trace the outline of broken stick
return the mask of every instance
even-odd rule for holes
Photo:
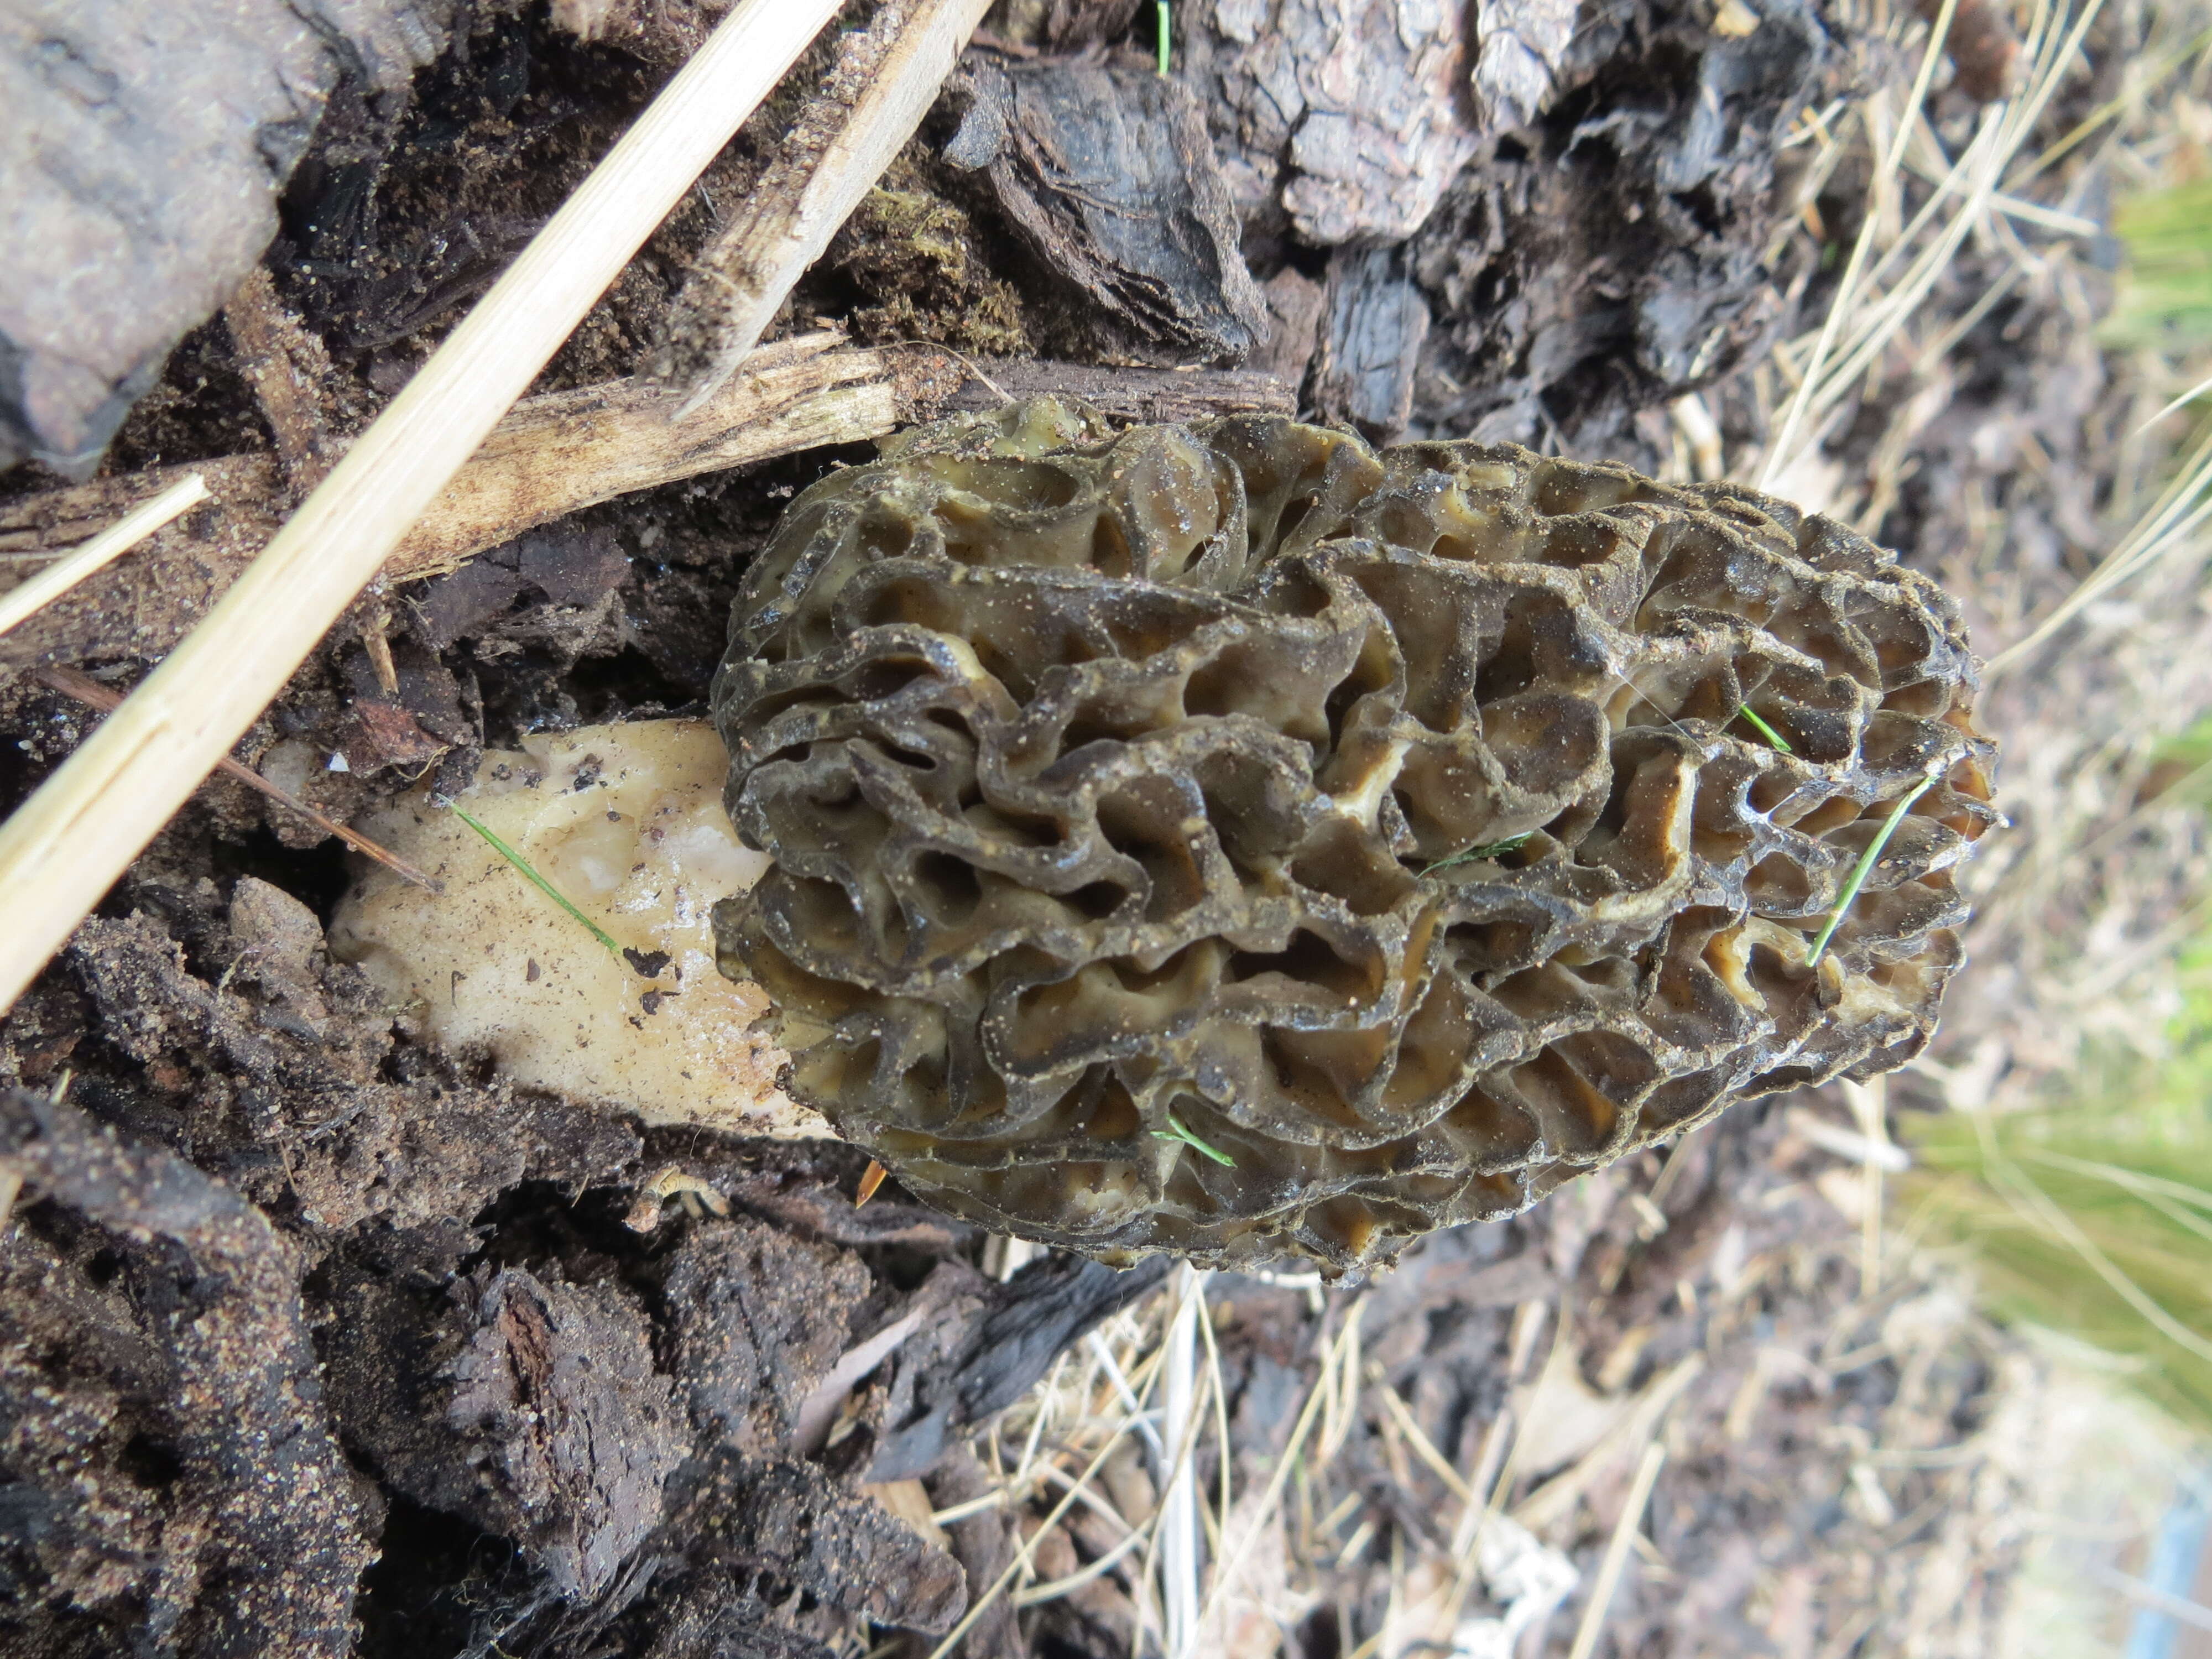
[[[443,891],[440,882],[366,836],[325,816],[252,769],[226,755],[217,764],[216,769],[285,806],[356,851],[390,869],[404,879],[434,893]],[[35,678],[48,687],[104,714],[112,714],[124,702],[122,696],[74,669],[54,665],[37,671]]]
[[[647,364],[647,379],[668,388],[678,399],[674,419],[690,416],[724,384],[757,342],[802,274],[813,264],[915,131],[992,0],[886,0],[866,27],[842,38],[836,64],[794,120],[768,172],[705,249],[696,270],[678,295]]]
[[[209,492],[203,475],[195,471],[133,510],[114,525],[0,597],[0,635],[7,633],[104,568],[191,507],[207,499]]]

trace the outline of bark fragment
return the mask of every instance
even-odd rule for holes
[[[1355,426],[1369,436],[1387,441],[1405,431],[1413,407],[1417,362],[1432,321],[1427,301],[1405,272],[1402,255],[1393,248],[1341,249],[1332,260],[1324,296],[1325,322],[1314,393],[1315,406],[1327,416]]]
[[[866,1613],[878,1622],[939,1635],[951,1627],[966,1606],[968,1584],[959,1563],[868,1499],[847,1494],[817,1466],[804,1462],[763,1463],[725,1449],[686,1470],[666,1532],[672,1539],[686,1540],[695,1559],[765,1571],[810,1590],[834,1607]]]
[[[1441,0],[1197,0],[1177,8],[1183,76],[1205,90],[1239,206],[1248,216],[1267,222],[1280,212],[1302,240],[1318,246],[1405,239],[1423,226],[1458,171],[1475,153],[1480,137],[1468,83],[1470,59],[1462,6]]]
[[[971,53],[966,80],[970,106],[945,156],[958,167],[986,169],[1001,208],[1042,261],[1072,283],[1128,353],[1151,362],[1241,361],[1267,337],[1266,307],[1243,258],[1239,226],[1197,101],[1186,88],[1156,74],[1085,63],[1003,64]]]

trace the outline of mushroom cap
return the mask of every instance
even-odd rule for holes
[[[1695,1126],[1734,1101],[1899,1066],[1925,1044],[1960,954],[1955,871],[1989,824],[1993,746],[1972,724],[1977,673],[1952,600],[1887,552],[1827,520],[1732,484],[1677,486],[1507,446],[1420,442],[1376,451],[1353,435],[1274,417],[1112,431],[1093,410],[1050,398],[921,429],[799,496],[747,577],[712,703],[732,760],[726,803],[740,836],[776,864],[715,917],[724,968],[765,987],[792,1065],[785,1085],[930,1201],[995,1229],[1116,1260],[1159,1249],[1217,1264],[1307,1256],[1333,1274],[1374,1265],[1431,1228],[1514,1213],[1572,1176]]]

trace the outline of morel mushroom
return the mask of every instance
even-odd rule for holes
[[[1992,746],[1972,725],[1976,668],[1948,597],[1849,530],[1741,487],[1661,485],[1620,466],[1553,461],[1515,447],[1419,442],[1377,452],[1347,434],[1272,417],[1111,432],[1090,411],[1048,399],[923,431],[801,495],[748,576],[713,702],[732,762],[726,802],[741,836],[776,864],[714,917],[724,969],[765,987],[792,1063],[786,1085],[929,1200],[998,1229],[1113,1259],[1157,1249],[1227,1264],[1303,1255],[1333,1273],[1377,1262],[1431,1228],[1514,1213],[1575,1174],[1692,1127],[1734,1101],[1899,1066],[1925,1043],[1960,951],[1954,871],[1988,825]]]

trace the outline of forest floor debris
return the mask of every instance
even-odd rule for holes
[[[356,1620],[362,1654],[937,1655],[1096,1656],[1153,1650],[1192,1582],[1200,1650],[1249,1658],[1568,1651],[1586,1625],[1597,1653],[1995,1651],[2021,1564],[2051,1559],[2029,1521],[2051,1480],[2017,1448],[2063,1413],[2050,1355],[1984,1323],[1948,1260],[1886,1237],[1870,1206],[1885,1127],[1835,1093],[1734,1114],[1692,1140],[1582,1182],[1518,1222],[1433,1238],[1377,1284],[1334,1291],[1290,1274],[1209,1280],[1175,1435],[1163,1433],[1172,1297],[1158,1279],[1022,1252],[884,1192],[859,1209],[865,1155],[615,1119],[415,1038],[324,937],[350,873],[313,824],[216,780],[161,836],[0,1028],[5,1156],[25,1179],[0,1252],[0,1451],[15,1492],[0,1536],[15,1644],[61,1653],[165,1630],[181,1652],[333,1650]],[[1982,641],[2021,639],[2157,487],[2166,433],[2137,430],[2183,387],[2099,355],[2108,197],[2166,163],[2153,113],[2201,97],[2188,8],[2099,15],[1965,234],[1917,217],[1984,119],[1966,91],[1939,83],[1888,175],[1877,164],[1920,63],[1908,25],[1856,4],[1607,15],[1562,42],[1540,4],[1515,9],[1519,58],[1443,23],[1390,33],[1408,73],[1341,76],[1401,7],[1182,0],[1170,88],[1158,88],[1149,7],[1058,0],[995,10],[977,82],[1110,88],[1177,137],[1154,148],[1175,234],[1127,240],[1116,202],[1048,166],[1070,122],[1120,144],[1111,111],[1001,99],[958,149],[976,95],[938,107],[698,425],[657,426],[631,384],[697,251],[774,161],[776,137],[830,62],[818,47],[617,283],[388,580],[304,665],[234,757],[328,816],[347,819],[541,730],[696,709],[743,563],[793,492],[917,415],[1060,390],[1146,421],[1297,404],[1385,432],[1510,438],[1698,477],[1759,471],[1908,554],[1966,599]],[[87,714],[22,671],[58,662],[123,688],[183,633],[634,114],[707,9],[563,4],[550,16],[483,6],[401,100],[341,84],[286,189],[268,280],[187,336],[88,483],[25,467],[0,477],[0,548],[10,559],[86,538],[187,471],[216,498],[0,643],[0,788],[17,800],[85,736]],[[2128,976],[2205,882],[2200,832],[2132,806],[2163,732],[2212,702],[2206,623],[2177,566],[2087,615],[2078,644],[1996,686],[2015,833],[1985,874],[1984,912],[1944,1048],[1895,1088],[1894,1109],[2021,1094],[2151,1017]],[[1795,453],[1775,443],[1860,224],[1873,220],[1869,300],[1832,351]],[[1485,107],[1425,130],[1419,99],[1453,104],[1475,70]],[[1183,1539],[1162,1522],[1180,1474],[1198,1520]],[[1285,74],[1313,120],[1278,134]],[[271,1612],[270,1561],[295,1592]]]

